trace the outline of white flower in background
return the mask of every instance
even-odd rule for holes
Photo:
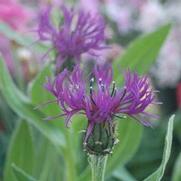
[[[131,2],[129,2],[133,7],[138,8],[138,9],[142,7],[143,4],[147,2],[147,0],[128,0]]]
[[[168,1],[165,5],[165,11],[168,16],[166,17],[173,22],[178,23],[176,24],[181,24],[181,1],[179,0],[178,1],[176,0],[172,1]]]
[[[117,25],[120,32],[124,33],[129,32],[132,28],[133,27],[133,23],[131,15],[130,9],[126,7],[123,7],[121,8],[113,4],[109,4],[111,5],[107,6],[107,13],[111,20],[115,22],[116,22]]]
[[[127,33],[133,28],[133,24],[132,11],[130,7],[122,4],[115,1],[107,1],[109,2],[105,3],[105,10],[107,15],[111,20],[117,24],[118,28],[121,33]]]
[[[17,55],[20,61],[31,61],[32,57],[32,53],[26,48],[23,48],[21,47],[17,49]]]
[[[121,0],[80,0],[79,7],[80,7],[86,10],[96,12],[100,12],[100,10],[103,10],[106,15],[111,20],[117,24],[117,27],[121,34],[122,33],[128,33],[133,30],[135,29],[135,23],[136,17],[139,13],[143,4],[147,2],[147,0],[127,0],[129,1]]]
[[[127,0],[129,1],[121,0],[104,0],[105,8],[106,13],[109,18],[116,23],[120,33],[128,33],[134,30],[135,30],[135,25],[139,14],[142,9],[142,7],[146,2],[147,4],[147,0]]]
[[[174,35],[175,32],[173,31],[164,46],[157,61],[157,63],[156,67],[153,68],[152,72],[154,76],[156,79],[157,84],[161,87],[175,87],[181,77],[181,55],[180,48],[176,39],[173,38],[175,38]]]
[[[165,23],[166,19],[166,13],[165,13],[163,5],[157,1],[153,1],[155,0],[151,1],[146,2],[148,3],[143,4],[140,12],[140,16],[137,25],[138,29],[144,32],[148,32],[152,31],[159,26],[160,26]]]
[[[181,6],[181,2],[177,1],[173,1],[171,2],[165,3],[163,7],[160,3],[156,10],[159,12],[158,8],[163,10],[160,10],[160,13],[154,13],[160,16],[157,19],[157,23],[155,23],[155,27],[158,27],[167,22],[172,22],[173,26],[172,27],[172,32],[171,32],[169,37],[162,49],[159,58],[157,59],[157,63],[156,67],[153,68],[153,74],[156,79],[158,86],[163,87],[176,87],[177,83],[180,81],[181,75],[181,43],[180,39],[181,31],[181,10],[180,12]],[[145,31],[147,30],[148,26],[145,28],[141,28]],[[145,20],[146,22],[146,18],[145,16]],[[162,6],[162,8],[159,7]]]

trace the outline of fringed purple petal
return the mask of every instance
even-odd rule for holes
[[[53,35],[54,37],[56,33],[56,30],[52,24],[51,21],[50,15],[52,7],[50,6],[45,8],[40,12],[39,19],[39,23],[37,31],[39,36],[40,40],[45,41],[43,40],[47,40],[51,41],[53,39]]]
[[[56,76],[56,77],[53,83],[52,83],[49,78],[48,81],[45,85],[45,88],[55,96],[59,104],[62,108],[64,112],[66,115],[66,125],[68,126],[72,116],[78,112],[84,109],[84,103],[85,105],[84,99],[86,92],[86,86],[85,82],[83,78],[83,71],[77,66],[76,66],[71,74],[67,69],[66,69]]]
[[[154,93],[151,88],[148,79],[149,78],[145,76],[141,77],[136,73],[133,73],[133,74],[129,71],[128,70],[125,74],[125,90],[126,92],[122,100],[121,101],[119,109],[118,109],[120,113],[129,114],[127,115],[134,116],[141,116],[141,115],[148,118],[148,120],[151,116],[145,112],[144,112],[147,107],[154,102]],[[150,123],[149,122],[144,120],[145,119],[140,119],[140,122],[145,125],[150,125]]]
[[[92,132],[94,127],[94,123],[93,122],[89,122],[91,123],[88,123],[88,128],[87,126],[86,134],[84,139],[84,143],[86,143],[87,139],[88,139]]]
[[[142,124],[146,126],[152,126],[150,119],[157,119],[156,115],[148,113],[145,110],[150,104],[155,103],[154,96],[153,92],[151,88],[147,76],[140,77],[135,73],[131,73],[128,71],[125,75],[125,86],[121,89],[116,89],[115,83],[112,79],[113,75],[112,68],[108,66],[98,67],[95,68],[93,76],[96,78],[96,81],[93,79],[90,80],[90,86],[89,93],[87,93],[86,83],[84,76],[84,71],[78,65],[74,67],[72,73],[65,69],[63,72],[56,76],[55,80],[52,84],[49,79],[45,87],[49,91],[55,96],[58,103],[62,109],[64,113],[66,118],[65,122],[67,126],[70,124],[72,116],[78,113],[86,115],[88,120],[88,126],[86,135],[85,139],[85,143],[90,135],[95,124],[105,123],[107,122],[111,123],[115,116],[119,117],[119,114],[127,115],[136,119]]]
[[[91,54],[98,55],[98,52],[106,47],[104,44],[105,38],[105,24],[102,17],[100,15],[82,11],[76,12],[72,9],[68,9],[64,6],[61,7],[61,11],[63,12],[64,20],[63,24],[62,24],[57,28],[52,24],[50,15],[51,11],[51,6],[42,10],[39,17],[39,21],[38,32],[40,40],[47,40],[51,42],[53,47],[56,51],[58,55],[59,59],[57,65],[58,67],[62,63],[65,58],[72,58],[76,60],[76,62],[80,62],[80,58],[82,54],[86,53]],[[61,60],[60,58],[59,56],[61,56]]]
[[[53,84],[50,78],[47,77],[47,81],[44,85],[44,88],[50,92],[55,96],[56,96],[56,94],[54,90]]]
[[[142,119],[141,117],[139,120],[140,123],[147,127],[153,127],[152,123],[150,121]]]
[[[95,67],[94,72],[94,74],[98,83],[101,84],[103,84],[107,86],[110,86],[111,83],[113,78],[113,74],[112,67],[109,65],[105,65],[103,66],[99,66]]]

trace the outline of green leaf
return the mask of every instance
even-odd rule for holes
[[[118,169],[113,172],[113,177],[119,179],[119,180],[123,180],[124,181],[124,180],[129,181],[136,181],[136,179],[128,172],[129,171],[125,169],[127,168],[122,167]]]
[[[31,83],[30,87],[29,88],[29,93],[31,97],[32,102],[35,106],[40,105],[49,101],[55,100],[54,96],[53,96],[46,90],[45,89],[43,85],[46,83],[46,78],[48,77],[52,77],[52,68],[50,64],[47,64]],[[49,104],[45,106],[42,108],[40,109],[48,116],[55,116],[59,114],[60,114],[61,111],[59,105],[58,107],[57,102],[55,102],[50,104]],[[64,125],[64,121],[57,120],[59,121],[57,122],[62,122],[63,124],[61,125]],[[52,120],[53,124],[55,121]],[[64,126],[63,127],[64,129]]]
[[[143,181],[160,181],[162,178],[164,174],[165,169],[170,156],[172,143],[173,130],[173,126],[174,120],[175,115],[174,115],[170,117],[167,130],[167,134],[166,134],[164,150],[162,161],[160,167],[152,174],[147,178]]]
[[[12,166],[13,172],[17,180],[18,181],[37,181],[37,180],[25,172],[25,171],[18,167],[13,163]]]
[[[181,111],[179,108],[175,113],[175,119],[174,123],[175,121],[174,127],[174,131],[178,139],[181,141],[181,120],[180,122],[181,118]]]
[[[2,93],[8,104],[14,112],[16,112],[19,116],[27,121],[31,124],[37,129],[53,143],[56,147],[61,147],[65,145],[65,141],[64,136],[60,131],[60,130],[51,124],[51,122],[46,122],[42,119],[46,117],[43,113],[39,112],[41,111],[34,110],[34,107],[29,99],[19,91],[19,90],[15,85],[12,80],[9,74],[4,62],[0,59],[0,89]]]
[[[113,151],[113,154],[109,157],[108,162],[106,173],[108,175],[112,173],[117,167],[121,167],[131,159],[137,150],[141,140],[143,130],[143,126],[138,123],[130,118],[127,118],[123,120],[120,120],[119,126],[117,131],[119,142],[115,147]]]
[[[24,37],[17,32],[13,30],[12,30],[10,26],[2,22],[0,24],[0,32],[5,35],[8,39],[13,40],[20,44],[24,46],[27,46],[33,43],[33,41],[28,37]]]
[[[43,85],[45,84],[46,80],[47,77],[51,77],[52,75],[51,65],[48,62],[47,66],[46,64],[40,73],[39,73],[31,83],[30,86],[29,91],[33,104],[39,104],[50,99],[50,100],[53,99],[53,95],[52,97],[51,94],[47,91],[45,89]]]
[[[39,181],[46,181],[53,180],[57,181],[62,180],[62,179],[64,176],[65,167],[63,158],[64,159],[63,155],[62,158],[59,153],[49,142],[45,143],[46,140],[43,140],[44,143],[41,142],[41,147],[38,151],[36,162],[36,165],[35,170],[36,174],[35,174]]]
[[[172,181],[180,181],[181,179],[181,170],[180,172],[181,166],[181,153],[180,153],[176,161],[174,168],[172,177]]]
[[[13,174],[11,165],[14,163],[19,166],[23,168],[27,173],[32,174],[33,170],[34,163],[35,159],[34,148],[33,142],[30,130],[28,124],[24,121],[20,121],[17,126],[13,134],[10,144],[6,161],[4,177],[4,181],[16,180],[14,175]]]
[[[167,25],[160,28],[154,32],[148,34],[140,37],[133,41],[122,56],[116,60],[114,61],[113,65],[114,69],[115,79],[117,83],[121,83],[123,79],[120,75],[121,75],[122,70],[128,69],[128,68],[133,71],[135,71],[141,74],[142,74],[148,71],[156,59],[161,47],[163,44],[168,34],[171,27],[170,25]]]
[[[64,177],[64,167],[63,163],[59,163],[64,161],[62,160],[61,156],[64,158],[60,153],[57,153],[57,151],[46,138],[40,135],[39,137],[41,143],[38,143],[38,147],[39,147],[37,156],[36,165],[36,177],[39,178],[39,181],[60,180]],[[29,92],[32,102],[35,106],[40,105],[50,100],[54,100],[55,99],[49,92],[45,90],[44,86],[46,79],[46,77],[51,77],[53,72],[52,68],[50,64],[48,64],[44,66],[42,70],[36,77],[32,82],[30,87],[29,88]],[[46,105],[41,108],[41,111],[47,115],[47,116],[60,114],[60,109],[56,101],[55,103]],[[63,132],[65,127],[64,122],[62,117],[62,120],[57,119],[55,120],[51,120],[51,123],[57,127],[58,127],[61,132]]]

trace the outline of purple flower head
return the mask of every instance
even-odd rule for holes
[[[61,11],[63,12],[63,16],[64,20],[62,24],[60,23],[59,27],[57,27],[52,23],[51,18],[51,12],[52,8],[50,7],[46,8],[40,13],[39,22],[38,32],[40,40],[45,41],[50,41],[57,54],[57,65],[61,65],[66,59],[70,58],[74,58],[75,61],[79,62],[82,54],[87,53],[94,56],[98,56],[100,50],[106,48],[103,44],[105,39],[105,24],[102,17],[97,14],[89,12],[85,12],[81,10],[78,12],[76,12],[72,9],[68,10],[65,6],[61,6]]]
[[[56,77],[53,83],[49,82],[45,85],[46,89],[52,93],[55,96],[58,103],[63,110],[64,114],[63,114],[66,118],[66,124],[68,125],[73,115],[79,113],[86,115],[88,122],[88,126],[86,135],[85,142],[91,134],[95,125],[103,123],[113,124],[114,117],[120,117],[123,115],[127,115],[136,118],[138,121],[146,126],[151,126],[149,119],[154,117],[154,115],[147,113],[146,109],[150,104],[154,104],[154,92],[151,88],[147,76],[140,77],[137,73],[132,73],[128,70],[125,74],[125,80],[124,87],[120,88],[117,88],[115,82],[111,80],[113,79],[113,74],[111,66],[96,67],[93,72],[92,77],[89,82],[89,88],[87,92],[87,82],[84,78],[84,73],[82,69],[78,66],[76,66],[72,73],[66,70],[66,69]]]

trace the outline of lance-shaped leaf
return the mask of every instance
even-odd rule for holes
[[[160,181],[162,178],[164,174],[165,169],[171,153],[172,140],[173,134],[173,127],[174,119],[175,115],[174,115],[170,117],[168,125],[167,134],[166,134],[164,150],[162,161],[160,167],[152,174],[147,178],[143,181]]]
[[[35,178],[28,174],[23,170],[14,164],[12,164],[12,166],[13,172],[15,176],[18,181],[26,181],[24,180],[29,181],[39,181],[35,179]]]
[[[27,173],[32,174],[33,172],[34,163],[35,159],[35,152],[32,138],[30,129],[27,123],[24,120],[19,122],[13,134],[10,144],[7,156],[6,161],[4,176],[4,181],[16,180],[14,175],[13,173],[12,164],[15,164],[23,168]]]
[[[181,153],[180,153],[176,161],[174,168],[172,177],[172,181],[180,181],[181,179]]]
[[[35,110],[33,105],[32,105],[30,100],[21,92],[20,91],[13,82],[4,63],[1,58],[0,63],[0,89],[2,93],[8,104],[11,108],[14,111],[22,118],[30,123],[52,142],[56,147],[64,146],[65,142],[63,134],[61,133],[59,129],[54,126],[50,123],[46,122],[42,119],[46,117],[42,112]]]
[[[132,42],[124,53],[121,57],[114,61],[113,66],[114,67],[115,79],[117,83],[121,83],[123,79],[122,79],[120,75],[122,70],[127,69],[129,68],[130,70],[135,71],[141,74],[146,73],[150,68],[155,61],[164,42],[168,34],[171,27],[170,25],[166,25],[153,32],[143,36],[139,37],[134,41]]]

